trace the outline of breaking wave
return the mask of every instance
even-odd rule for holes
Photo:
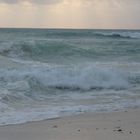
[[[1,90],[5,91],[7,90],[9,92],[9,95],[4,96],[4,94],[0,94],[2,95],[1,100],[2,98],[5,100],[9,100],[8,98],[16,99],[14,96],[16,96],[15,92],[23,98],[23,95],[27,95],[31,98],[34,93],[34,92],[39,91],[39,93],[42,93],[47,92],[47,89],[66,90],[72,91],[74,90],[78,90],[85,91],[97,89],[117,89],[115,90],[125,89],[129,87],[129,82],[127,77],[123,74],[120,72],[113,70],[105,68],[100,68],[93,65],[89,65],[91,66],[84,66],[86,67],[81,66],[69,67],[41,67],[34,67],[26,69],[4,70],[0,70],[0,85],[2,89]],[[15,94],[11,94],[10,92],[14,93]],[[17,97],[17,100],[19,98],[21,97]]]
[[[110,37],[108,38],[120,39],[118,38],[122,39],[120,38],[124,39],[122,38],[131,39],[136,39],[140,38],[140,33],[138,32],[98,32],[94,34],[96,35],[95,36],[99,37],[103,37],[107,38]]]

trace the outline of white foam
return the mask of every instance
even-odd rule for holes
[[[47,87],[56,87],[77,88],[87,90],[93,88],[126,88],[130,85],[129,84],[128,80],[124,73],[119,72],[119,71],[102,67],[97,67],[93,65],[87,66],[88,65],[82,66],[62,67],[35,67],[22,69],[6,70],[0,70],[0,78],[2,78],[9,83],[6,85],[11,88],[20,86],[21,90],[24,84],[27,88],[29,88],[27,84],[24,80],[34,79],[35,80],[40,84]],[[11,86],[13,87],[10,87],[9,82],[14,82]]]
[[[109,36],[120,35],[120,37],[129,38],[134,38],[139,39],[140,37],[140,32],[138,31],[108,31],[104,32],[96,32],[97,34],[101,34],[105,36]]]
[[[30,121],[35,121],[42,120],[50,118],[54,118],[65,115],[69,115],[83,112],[88,111],[108,110],[113,106],[109,104],[100,103],[101,100],[99,99],[97,104],[92,105],[75,105],[74,100],[79,100],[81,95],[81,91],[88,95],[80,99],[83,100],[89,100],[93,95],[98,98],[98,94],[95,89],[101,88],[108,90],[111,92],[116,89],[126,89],[132,86],[128,81],[127,73],[121,72],[108,67],[110,65],[101,65],[89,64],[60,66],[60,65],[57,66],[39,63],[33,64],[31,63],[24,65],[24,62],[22,68],[18,67],[11,69],[0,69],[0,106],[1,104],[0,111],[1,112],[0,119],[0,125],[12,124],[23,123]],[[53,92],[49,92],[49,89],[54,89],[50,91],[54,91],[59,95],[52,96]],[[63,98],[62,92],[65,94],[74,94]],[[72,102],[68,102],[67,99],[72,99]],[[102,96],[107,96],[103,91]],[[111,98],[117,98],[113,94]],[[62,99],[66,99],[66,103],[65,101],[61,102]],[[78,93],[76,98],[74,92]],[[119,105],[116,102],[114,105],[115,106]],[[107,99],[108,101],[112,101],[112,99]],[[94,91],[90,90],[95,87]],[[46,94],[42,95],[44,91]],[[55,105],[54,100],[57,101]],[[63,92],[63,88],[67,88],[64,90]],[[88,94],[89,91],[92,94]],[[43,100],[40,98],[42,96]]]

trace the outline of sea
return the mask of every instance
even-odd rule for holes
[[[102,30],[80,29],[8,29],[0,29],[0,125],[20,124],[34,121],[38,121],[66,116],[76,115],[81,113],[104,112],[109,112],[136,108],[140,108],[140,30]]]

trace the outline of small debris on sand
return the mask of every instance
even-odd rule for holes
[[[54,125],[53,128],[58,128],[58,126],[56,125]]]

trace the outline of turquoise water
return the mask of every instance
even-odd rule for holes
[[[45,119],[88,112],[113,111],[113,110],[140,107],[140,31],[136,30],[133,31],[129,30],[79,30],[45,29],[0,29],[0,106],[0,124],[2,125],[20,123]]]

